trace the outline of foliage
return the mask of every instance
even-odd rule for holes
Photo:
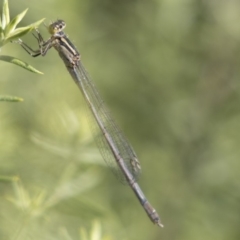
[[[73,82],[57,53],[53,49],[43,58],[31,58],[18,46],[12,45],[15,56],[32,61],[45,72],[44,76],[36,74],[33,81],[31,73],[7,66],[0,65],[0,72],[5,74],[0,79],[0,90],[24,97],[24,102],[20,104],[1,104],[0,119],[0,210],[0,239],[24,240],[29,239],[75,239],[91,238],[96,219],[100,227],[100,238],[139,240],[200,240],[225,239],[238,240],[240,235],[239,225],[240,219],[240,179],[239,170],[240,166],[239,133],[240,122],[239,51],[240,33],[239,29],[240,1],[157,0],[141,1],[53,0],[31,1],[10,1],[12,12],[18,12],[23,8],[30,8],[26,23],[43,16],[52,21],[60,17],[67,22],[66,32],[81,54],[81,59],[115,119],[133,146],[140,160],[142,171],[139,183],[147,198],[160,214],[164,228],[160,229],[151,223],[130,189],[118,182],[106,166],[94,144],[94,140],[88,125],[88,113],[80,91]],[[30,34],[23,40],[31,46],[36,46],[36,40]],[[49,36],[43,25],[39,30],[47,40]]]
[[[4,0],[3,3],[2,11],[2,15],[0,17],[0,49],[1,51],[1,47],[8,43],[13,41],[25,35],[31,31],[42,23],[44,19],[40,20],[25,27],[17,28],[16,28],[20,21],[22,20],[26,13],[28,9],[25,10],[21,13],[11,20],[10,19],[8,0]],[[26,63],[21,60],[14,57],[0,55],[0,60],[12,63],[25,69],[35,73],[42,74],[42,73],[34,68],[30,65]],[[6,101],[13,102],[22,101],[22,99],[17,97],[7,96],[0,96],[0,101]]]

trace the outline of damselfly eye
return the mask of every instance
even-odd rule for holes
[[[67,26],[66,25],[64,21],[60,20],[58,22],[58,29],[62,30],[63,29]]]

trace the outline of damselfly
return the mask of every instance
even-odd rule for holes
[[[21,45],[31,56],[36,57],[42,55],[44,57],[50,48],[54,47],[63,61],[68,71],[80,89],[90,109],[101,132],[97,137],[97,141],[100,145],[100,151],[106,163],[122,176],[123,181],[127,182],[135,194],[151,220],[151,221],[159,226],[164,227],[161,223],[160,218],[156,211],[148,201],[136,181],[138,175],[141,169],[138,159],[134,151],[113,120],[91,79],[87,73],[80,59],[80,55],[76,48],[63,31],[66,26],[65,22],[62,20],[58,20],[49,25],[48,29],[51,36],[46,42],[36,28],[37,35],[33,35],[38,40],[39,50],[34,50],[19,39],[17,43]]]

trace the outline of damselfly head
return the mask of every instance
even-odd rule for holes
[[[66,23],[62,20],[58,20],[49,25],[48,29],[50,34],[52,34],[52,35],[61,31],[64,31],[62,30],[66,27]]]

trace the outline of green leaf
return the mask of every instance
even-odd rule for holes
[[[25,27],[18,28],[16,29],[7,36],[6,35],[5,41],[1,44],[3,45],[10,41],[17,39],[31,31],[35,28],[39,26],[45,19],[45,18],[42,19]]]
[[[39,71],[27,63],[21,60],[10,56],[0,55],[0,60],[7,62],[12,63],[21,67],[34,73],[43,74],[43,73]]]
[[[15,29],[18,24],[23,18],[28,10],[27,8],[26,10],[25,10],[21,13],[16,16],[16,17],[12,19],[10,23],[6,26],[5,33],[5,35],[9,35],[7,34],[10,33]]]
[[[27,26],[29,27],[24,27],[16,29],[16,30],[7,36],[2,44],[3,45],[10,41],[12,41],[19,38],[24,35],[33,30],[34,28],[35,27]]]
[[[15,102],[22,102],[23,100],[23,99],[19,97],[13,96],[3,95],[5,96],[1,95],[0,96],[0,101]]]
[[[39,26],[45,19],[45,18],[42,19],[29,25],[29,27],[31,27],[35,28]]]
[[[5,29],[5,28],[10,21],[9,8],[8,4],[8,0],[4,0],[3,4],[2,13],[2,28]]]

